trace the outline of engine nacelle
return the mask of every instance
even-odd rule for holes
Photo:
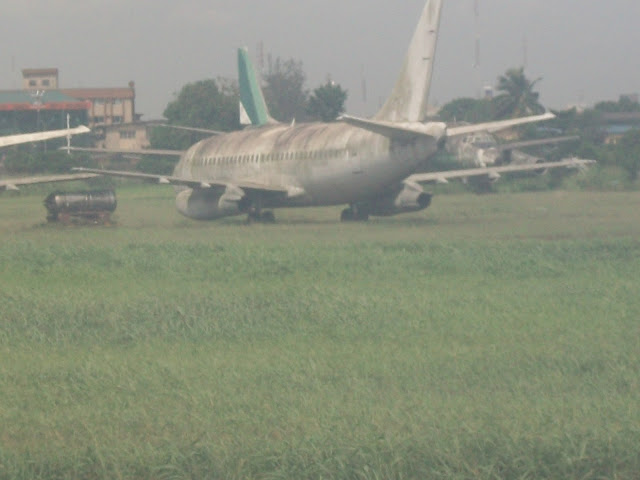
[[[115,211],[117,204],[115,191],[107,191],[54,192],[45,199],[44,204],[48,211],[47,220],[52,221],[59,221],[70,222],[71,219],[78,220],[88,220],[95,222],[108,223],[110,214]]]
[[[176,206],[179,212],[187,217],[199,220],[213,220],[227,216],[231,216],[243,213],[240,205],[244,196],[244,191],[238,187],[228,186],[222,193],[221,190],[212,188],[194,189],[187,189],[180,192],[176,198]]]
[[[115,191],[91,191],[69,192],[55,192],[51,194],[45,199],[44,204],[51,216],[56,216],[61,213],[78,214],[90,214],[100,212],[107,212],[111,213],[116,210],[117,203]]]
[[[369,205],[369,214],[376,216],[390,216],[403,213],[407,213],[419,211],[428,207],[431,203],[432,195],[424,191],[420,185],[412,182],[403,182],[403,188],[399,193],[382,197],[373,201]]]

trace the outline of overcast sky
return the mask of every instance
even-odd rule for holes
[[[58,67],[61,87],[125,87],[131,79],[136,82],[137,109],[147,120],[160,117],[166,105],[185,83],[219,76],[236,78],[236,47],[247,45],[255,59],[258,44],[263,43],[265,56],[301,59],[311,90],[330,77],[349,91],[348,111],[356,115],[373,115],[392,87],[425,0],[28,0],[3,0],[0,23],[0,89],[21,88],[21,68]],[[459,96],[477,96],[485,84],[491,84],[507,69],[525,64],[529,78],[544,77],[538,88],[543,103],[552,108],[618,98],[619,94],[640,92],[640,0],[480,0],[477,18],[473,0],[445,0],[430,100],[439,105]],[[474,69],[477,36],[480,40],[480,66]],[[366,81],[366,103],[364,99],[363,77]]]

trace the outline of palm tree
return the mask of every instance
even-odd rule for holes
[[[533,91],[534,86],[541,80],[541,78],[531,81],[524,75],[524,67],[509,69],[505,74],[499,77],[497,89],[501,94],[495,98],[496,114],[497,118],[512,118],[541,113],[545,112],[545,108],[539,103],[539,93]]]

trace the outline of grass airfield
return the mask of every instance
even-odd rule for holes
[[[277,210],[277,225],[247,225],[243,216],[198,224],[175,212],[172,188],[128,185],[118,190],[119,203],[112,227],[65,227],[46,224],[40,190],[0,197],[0,479],[66,478],[375,479],[638,478],[640,463],[640,193],[555,192],[477,196],[469,194],[436,196],[430,210],[353,225],[338,222],[340,208]]]

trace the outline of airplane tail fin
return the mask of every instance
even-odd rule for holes
[[[263,93],[252,63],[250,59],[246,48],[238,48],[238,66],[240,98],[240,124],[247,125],[260,126],[276,122],[270,117]]]
[[[373,120],[392,122],[418,122],[425,121],[428,97],[434,63],[440,18],[442,6],[442,0],[427,0],[404,61],[404,65],[391,95],[382,108],[375,116]]]

